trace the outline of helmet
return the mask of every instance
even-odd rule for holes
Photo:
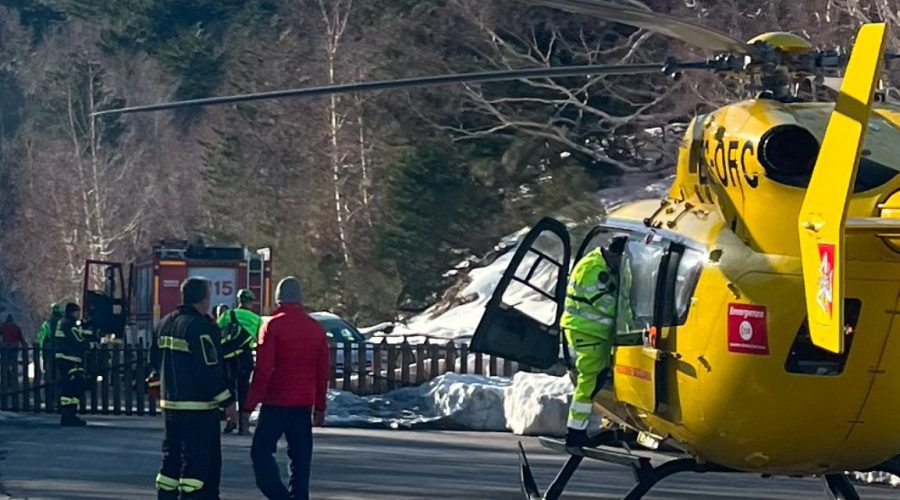
[[[238,301],[240,304],[244,304],[252,302],[256,300],[255,294],[251,290],[247,289],[241,289],[237,295]]]
[[[70,302],[66,304],[65,309],[64,311],[66,316],[71,316],[76,315],[79,311],[80,313],[80,308],[78,304]]]
[[[229,307],[225,304],[220,304],[216,306],[215,311],[215,316],[218,317],[220,316],[229,310]]]
[[[51,315],[61,315],[62,313],[62,309],[60,304],[58,303],[53,303],[51,306]]]
[[[621,261],[628,239],[627,235],[621,234],[614,234],[608,245],[601,247],[601,253],[609,268],[613,273],[618,274]]]
[[[610,254],[615,255],[620,255],[624,253],[625,247],[629,236],[619,233],[614,234],[609,243],[605,248]]]

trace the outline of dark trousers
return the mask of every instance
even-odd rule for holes
[[[162,465],[157,480],[158,498],[167,500],[184,499],[219,499],[222,460],[218,410],[189,411],[185,410],[164,410],[165,434],[162,447]]]
[[[238,407],[238,411],[243,411],[243,406],[249,390],[249,385],[252,372],[254,367],[252,355],[248,350],[239,356],[226,360],[225,365],[226,375],[228,388],[236,397]]]
[[[62,359],[58,359],[55,364],[56,371],[60,388],[59,397],[60,412],[65,416],[73,416],[81,403],[81,399],[85,383],[85,373],[82,366],[74,362]]]
[[[263,405],[260,410],[251,450],[251,454],[257,486],[268,499],[309,499],[309,485],[313,443],[311,416],[311,408],[296,407],[290,408]],[[286,438],[288,445],[287,451],[290,461],[290,492],[284,485],[274,455],[277,449],[277,443],[283,434]]]

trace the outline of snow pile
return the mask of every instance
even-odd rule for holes
[[[329,390],[326,424],[333,427],[377,428],[417,430],[422,429],[501,431],[511,430],[518,435],[561,435],[565,433],[566,417],[572,385],[567,377],[555,377],[542,374],[518,373],[513,379],[448,373],[420,386],[397,389],[382,395],[360,396],[348,392]],[[254,412],[250,422],[256,424],[259,412]]]
[[[507,430],[504,408],[504,394],[510,383],[510,379],[448,373],[421,386],[402,388],[381,395],[359,396],[348,392],[329,390],[326,424],[333,427],[388,428],[395,429],[425,429],[503,431]],[[257,416],[255,411],[250,421],[255,423]]]
[[[471,430],[481,430],[486,431],[507,429],[504,411],[504,397],[510,383],[506,378],[493,378],[471,375],[447,374],[426,385],[430,387],[426,396],[434,403],[435,412],[446,424]]]
[[[572,384],[567,377],[557,377],[541,374],[519,373],[511,380],[505,378],[449,373],[421,386],[398,389],[385,394],[362,397],[346,392],[334,390],[329,391],[326,421],[329,426],[342,427],[500,431],[511,430],[518,435],[563,435]]]
[[[512,384],[507,390],[504,405],[504,412],[508,428],[514,433],[520,435],[563,436],[566,431],[567,411],[574,388],[568,376],[558,377],[542,374],[520,372],[514,376]]]
[[[868,484],[880,484],[889,485],[892,487],[900,487],[900,478],[891,474],[880,472],[852,472],[852,478],[856,481]]]

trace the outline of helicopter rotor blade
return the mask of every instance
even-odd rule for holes
[[[655,73],[661,73],[672,68],[693,69],[704,69],[706,62],[680,63],[664,63],[604,65],[591,65],[521,69],[432,76],[380,81],[364,82],[296,89],[262,92],[220,97],[205,98],[97,111],[91,115],[96,116],[167,110],[191,107],[240,103],[253,101],[296,97],[301,98],[309,98],[340,94],[396,89],[438,86],[465,83],[478,83],[507,81],[534,78],[545,78],[602,75],[629,75]]]
[[[635,2],[619,4],[604,0],[529,0],[533,3],[577,13],[596,15],[605,19],[645,29],[677,39],[696,47],[716,53],[730,52],[742,55],[752,55],[752,46],[725,33],[646,9],[638,8]]]

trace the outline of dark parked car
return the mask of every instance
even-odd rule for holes
[[[338,378],[343,376],[345,351],[344,344],[350,344],[350,360],[353,373],[359,371],[359,348],[365,349],[366,363],[367,368],[371,368],[373,357],[373,350],[363,335],[351,324],[339,316],[326,312],[317,312],[309,314],[325,328],[330,344],[337,344],[337,348],[335,364]]]

